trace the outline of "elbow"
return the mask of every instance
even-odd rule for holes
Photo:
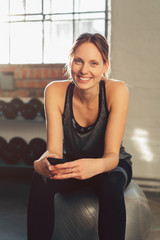
[[[115,169],[118,165],[119,163],[119,157],[118,155],[115,161]]]
[[[119,162],[119,154],[118,154],[114,152],[109,152],[111,153],[108,153],[103,156],[104,162],[104,166],[105,172],[110,171],[114,169],[118,166]]]

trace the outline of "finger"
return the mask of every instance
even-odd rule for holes
[[[76,168],[64,168],[62,169],[58,169],[50,170],[50,173],[53,174],[70,174],[74,172],[74,173],[78,172],[76,170]]]
[[[48,167],[49,171],[53,171],[58,169],[54,166],[56,165],[53,165],[49,164]]]
[[[76,173],[71,173],[69,174],[58,174],[54,175],[53,179],[63,179],[76,178],[78,177],[78,174]]]
[[[77,166],[77,162],[75,161],[70,161],[72,162],[67,162],[62,164],[58,164],[54,166],[55,168],[60,169],[65,168],[63,169],[68,168],[73,168]]]
[[[50,179],[54,180],[52,179],[54,179],[54,175],[50,175],[49,178]]]
[[[50,164],[49,165],[48,167],[50,171],[60,169],[66,169],[66,167],[62,166],[65,164],[61,163],[63,164],[58,164],[54,165]]]

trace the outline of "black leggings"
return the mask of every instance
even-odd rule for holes
[[[99,229],[99,240],[125,240],[126,215],[124,197],[123,189],[125,185],[127,187],[131,179],[132,175],[132,170],[130,165],[121,160],[119,166],[123,168],[127,174],[127,184],[125,183],[126,179],[124,174],[120,171],[115,171],[108,173],[103,173],[95,176],[89,179],[83,180],[72,179],[62,180],[53,180],[47,179],[35,173],[34,174],[31,189],[29,202],[28,209],[28,240],[51,240],[51,238],[54,226],[54,203],[53,205],[54,195],[58,192],[69,191],[73,191],[87,186],[92,188],[96,193],[99,199],[99,220],[98,225]]]

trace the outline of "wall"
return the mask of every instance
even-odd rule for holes
[[[160,34],[160,16],[159,12],[160,6],[160,1],[156,0],[112,0],[112,18],[111,53],[112,77],[118,79],[125,81],[128,85],[130,90],[130,105],[126,130],[125,132],[124,141],[127,150],[131,152],[133,156],[134,176],[140,177],[159,178],[160,166],[159,158],[160,154],[160,150],[159,146],[160,140],[160,113],[159,109],[160,103]]]
[[[54,64],[44,65],[38,64],[40,65],[0,65],[0,97],[43,97],[43,94],[45,86],[50,82],[54,80],[58,80],[65,79],[64,75],[63,74],[63,70],[64,64]]]

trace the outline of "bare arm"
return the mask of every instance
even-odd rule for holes
[[[62,118],[62,111],[61,107],[60,107],[63,100],[61,96],[62,92],[61,88],[64,89],[62,86],[63,83],[57,82],[53,82],[55,83],[49,84],[45,90],[45,110],[46,114],[47,134],[47,150],[39,159],[34,162],[34,167],[37,172],[41,175],[45,176],[50,177],[52,176],[49,170],[49,163],[47,159],[47,157],[51,157],[62,158],[63,156],[63,139]]]
[[[62,113],[60,108],[60,104],[62,100],[61,97],[60,85],[63,83],[54,83],[50,85],[49,86],[45,91],[45,110],[46,114],[47,134],[47,148],[49,153],[52,153],[57,154],[61,159],[63,156],[63,137],[62,118]]]
[[[112,96],[110,96],[110,111],[105,137],[105,144],[104,155],[102,160],[103,164],[103,167],[105,172],[113,169],[118,165],[119,159],[119,152],[125,129],[127,118],[129,102],[129,91],[127,86],[122,82],[117,82],[112,92]]]
[[[118,164],[119,160],[119,151],[121,142],[123,138],[127,117],[129,101],[129,92],[127,86],[122,82],[117,82],[112,88],[109,98],[110,108],[110,112],[107,125],[105,136],[105,143],[104,154],[102,158],[94,159],[81,159],[71,162],[66,163],[62,165],[58,165],[54,167],[52,166],[49,168],[54,171],[51,173],[55,174],[54,179],[74,178],[83,179],[89,178],[93,176],[101,173],[110,171],[115,168]],[[72,171],[73,168],[73,173]]]

